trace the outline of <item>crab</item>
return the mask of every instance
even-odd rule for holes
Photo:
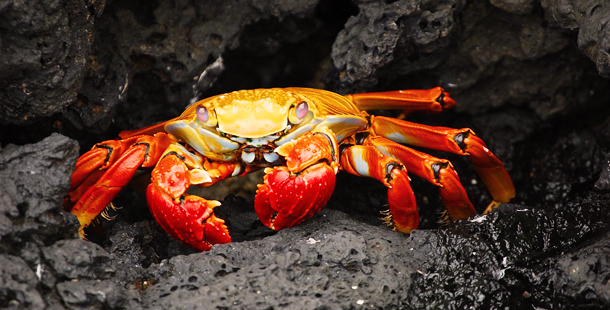
[[[242,90],[210,97],[189,105],[179,117],[149,127],[119,133],[120,139],[98,143],[78,159],[65,205],[77,217],[80,224],[79,234],[84,238],[85,230],[105,209],[139,169],[152,169],[146,196],[151,215],[167,233],[195,250],[206,251],[216,244],[229,243],[231,238],[224,220],[216,216],[213,210],[222,203],[185,193],[191,185],[207,187],[230,177],[242,176],[264,168],[263,183],[258,185],[254,206],[256,214],[265,226],[278,230],[294,226],[312,217],[327,203],[333,192],[338,171],[374,178],[386,185],[389,209],[386,221],[396,230],[407,234],[419,226],[419,217],[414,193],[410,185],[409,175],[420,177],[437,186],[449,217],[454,220],[472,217],[476,212],[451,162],[414,149],[410,146],[432,149],[466,156],[492,196],[492,206],[507,202],[516,195],[513,183],[502,163],[470,128],[457,129],[429,126],[389,117],[371,115],[365,110],[400,109],[406,114],[416,111],[441,112],[457,104],[441,87],[426,90],[407,90],[341,95],[320,89],[300,88],[281,88]]]

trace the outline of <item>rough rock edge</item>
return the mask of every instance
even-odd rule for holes
[[[545,0],[541,0],[541,4],[550,20],[564,29],[578,32],[577,44],[581,51],[594,62],[600,75],[606,78],[610,78],[610,25],[608,22],[608,16],[610,16],[610,6],[603,4],[598,1],[581,0],[577,1]]]

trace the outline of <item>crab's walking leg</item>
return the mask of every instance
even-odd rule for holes
[[[439,187],[439,193],[452,220],[467,218],[476,214],[475,210],[467,195],[466,191],[461,184],[458,175],[453,166],[448,160],[437,158],[425,153],[417,151],[385,138],[378,136],[372,136],[367,139],[364,144],[373,146],[380,150],[383,154],[393,157],[400,161],[407,169],[410,173],[422,178]]]
[[[228,243],[231,239],[223,220],[215,216],[213,209],[221,203],[214,200],[207,200],[201,197],[193,195],[184,195],[191,184],[198,184],[202,186],[209,186],[227,177],[241,172],[241,166],[236,163],[212,163],[190,152],[177,143],[168,148],[151,174],[152,181],[147,190],[147,201],[153,217],[166,232],[176,239],[184,242],[192,248],[200,251],[209,250],[213,244]]]
[[[70,183],[70,190],[71,192],[79,188],[81,192],[87,189],[99,179],[99,174],[97,179],[91,180],[91,175],[107,169],[113,164],[134,144],[142,142],[145,136],[136,136],[128,139],[120,140],[111,140],[96,144],[93,148],[78,158],[76,164],[74,173],[72,175]],[[75,196],[71,194],[72,203],[76,202],[80,196]],[[87,182],[91,183],[83,189],[82,185]],[[172,141],[168,140],[165,146],[169,145]],[[156,138],[160,140],[161,136]]]
[[[156,164],[160,156],[170,143],[175,141],[167,135],[162,133],[154,136],[141,136],[126,140],[107,141],[96,145],[93,149],[86,153],[77,161],[76,170],[71,180],[72,189],[64,203],[71,212],[76,215],[81,225],[79,230],[80,236],[84,237],[83,229],[93,221],[116,196],[121,189],[129,182],[138,168],[143,167],[151,167]]]
[[[342,169],[355,175],[371,177],[381,182],[388,187],[388,202],[392,223],[396,230],[408,233],[418,227],[419,223],[419,217],[414,194],[411,188],[409,179],[406,168],[397,160],[389,156],[382,154],[378,149],[373,146],[367,145],[353,145],[346,148],[342,151],[340,162]]]
[[[483,141],[475,135],[473,131],[467,128],[459,129],[429,126],[401,120],[380,116],[376,117],[371,116],[371,132],[399,143],[463,155],[467,155],[469,160],[489,191],[495,201],[501,203],[506,203],[515,196],[515,189],[511,179],[501,161],[488,149]]]
[[[436,87],[428,90],[405,90],[382,92],[375,92],[346,95],[345,97],[349,99],[357,105],[361,110],[390,109],[402,109],[406,115],[414,111],[441,112],[456,106],[456,102],[440,87]]]

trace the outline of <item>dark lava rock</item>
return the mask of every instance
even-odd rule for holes
[[[510,13],[520,14],[524,14],[531,13],[537,4],[537,0],[490,0],[491,4],[506,11]]]
[[[43,309],[45,306],[45,302],[41,294],[37,288],[39,280],[34,272],[27,264],[24,260],[16,256],[1,254],[0,257],[0,304],[3,308],[20,309]]]
[[[610,154],[607,154],[603,164],[604,167],[598,179],[595,184],[595,188],[599,190],[610,190]]]
[[[216,246],[210,252],[175,257],[149,267],[145,277],[147,283],[154,283],[146,291],[143,305],[168,309],[178,304],[185,309],[197,309],[203,300],[212,308],[260,309],[285,307],[302,309],[433,308],[450,305],[454,308],[511,308],[536,307],[561,308],[579,305],[573,301],[588,300],[582,307],[607,307],[610,303],[605,287],[604,266],[608,265],[607,246],[595,250],[595,245],[606,245],[609,226],[608,196],[596,196],[589,200],[571,203],[558,212],[536,210],[509,204],[491,214],[457,222],[446,229],[414,232],[409,236],[393,232],[382,226],[373,226],[355,221],[341,212],[327,210],[304,224],[260,240]],[[583,272],[570,270],[570,266],[582,266]],[[578,258],[585,251],[586,258]]]
[[[61,240],[48,247],[42,249],[44,260],[49,264],[56,276],[69,279],[85,279],[89,278],[96,279],[104,279],[112,277],[117,272],[108,253],[101,247],[94,243],[78,239],[71,240]]]
[[[514,107],[527,107],[528,113],[534,112],[536,118],[549,119],[566,115],[584,107],[592,108],[597,100],[592,98],[602,94],[592,93],[590,89],[609,89],[609,83],[590,70],[594,66],[580,56],[580,52],[570,46],[571,37],[558,27],[552,27],[539,10],[526,15],[517,15],[498,9],[483,1],[465,3],[461,1],[396,1],[390,3],[372,1],[359,4],[359,14],[349,19],[344,30],[339,33],[331,54],[334,67],[323,81],[333,89],[342,93],[366,91],[372,89],[399,89],[405,86],[427,88],[441,84],[459,99],[458,110],[477,115],[489,110]],[[493,1],[494,5],[501,7],[500,3],[515,5],[527,11],[531,5],[528,1]]]
[[[291,21],[295,19],[310,19],[318,1],[304,1],[281,1],[277,2],[239,1],[235,3],[222,1],[163,1],[155,2],[143,1],[135,2],[109,1],[104,10],[104,14],[98,19],[93,33],[97,44],[93,48],[93,61],[83,83],[78,104],[68,108],[63,114],[77,127],[94,128],[109,126],[117,104],[123,101],[122,111],[115,116],[132,128],[145,126],[152,119],[159,122],[179,113],[192,96],[202,88],[209,88],[214,81],[198,81],[203,70],[221,57],[227,50],[236,49],[241,45],[259,41],[246,32],[246,26],[268,20],[277,20],[285,29],[278,40],[290,36],[294,40],[304,36],[317,28],[300,28]],[[280,44],[264,39],[264,44],[257,44],[257,54]],[[141,100],[147,101],[148,109],[140,109]],[[113,46],[117,49],[110,53],[106,46]]]
[[[610,7],[603,2],[592,0],[581,0],[568,2],[555,0],[542,0],[541,5],[552,19],[556,23],[561,27],[578,33],[577,43],[579,48],[595,63],[600,75],[610,79],[610,35],[606,28],[610,11]]]
[[[2,53],[2,61],[0,61],[0,99],[3,107],[0,111],[0,123],[22,124],[31,123],[39,118],[47,117],[59,112],[74,103],[83,81],[91,50],[94,19],[102,13],[104,1],[69,0],[65,1],[15,1],[9,0],[0,2],[0,46]]]
[[[318,1],[275,0],[265,1],[86,1],[70,0],[22,2],[0,1],[0,195],[0,309],[202,309],[417,309],[424,308],[473,309],[610,309],[609,289],[610,123],[607,41],[607,6],[595,1],[510,0]],[[253,184],[234,183],[221,189],[209,188],[207,192],[224,201],[216,213],[227,220],[234,243],[216,246],[207,253],[196,253],[169,237],[153,220],[138,192],[126,188],[117,198],[116,220],[103,221],[88,236],[93,242],[77,239],[78,221],[61,207],[77,155],[97,141],[115,138],[118,131],[144,126],[176,116],[191,100],[237,89],[282,86],[311,86],[345,92],[444,86],[458,102],[458,110],[434,116],[414,115],[408,120],[435,125],[473,129],[504,162],[518,189],[514,200],[491,213],[448,224],[437,224],[442,207],[436,187],[413,177],[423,228],[407,235],[389,230],[378,217],[386,207],[386,187],[372,180],[342,174],[326,210],[299,226],[275,233],[261,225],[252,209]],[[467,161],[457,156],[431,152],[452,161],[476,209],[483,210],[491,199]],[[375,111],[380,114],[397,116],[393,112]]]
[[[342,92],[351,92],[358,90],[370,88],[379,83],[379,76],[383,70],[391,70],[393,75],[401,75],[418,70],[437,67],[439,63],[446,55],[446,47],[455,35],[458,24],[455,19],[455,15],[463,9],[464,1],[427,1],[393,1],[389,3],[376,1],[359,3],[359,15],[350,17],[335,41],[331,55],[338,76],[332,76],[333,80],[327,80],[332,84],[338,84],[336,89]]]
[[[589,199],[566,204],[558,210],[548,211],[527,208],[515,205],[504,205],[490,215],[476,217],[457,223],[449,229],[438,231],[439,241],[431,251],[435,255],[421,267],[422,276],[415,276],[416,290],[411,292],[415,308],[452,306],[458,309],[469,308],[475,304],[475,308],[510,309],[538,308],[553,309],[572,308],[576,309],[607,308],[610,304],[609,294],[602,288],[608,285],[603,266],[607,266],[609,222],[609,196],[592,195]],[[586,257],[578,257],[583,252],[588,253]],[[602,247],[597,251],[590,250],[596,247]],[[461,261],[458,265],[451,262]]]
[[[78,153],[78,144],[64,136],[57,134],[53,134],[39,143],[21,146],[9,145],[0,150],[0,179],[4,180],[0,189],[0,238],[2,242],[0,246],[0,252],[15,254],[29,242],[33,242],[37,245],[48,244],[56,240],[70,236],[75,236],[74,232],[66,229],[70,227],[75,228],[76,218],[62,210],[61,206]]]

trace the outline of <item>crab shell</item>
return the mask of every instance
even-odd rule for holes
[[[327,91],[304,88],[266,89],[242,90],[205,99],[191,105],[177,118],[165,124],[165,130],[185,142],[205,157],[217,161],[233,161],[238,159],[240,147],[245,143],[255,146],[260,146],[271,142],[276,146],[281,146],[319,128],[326,127],[332,131],[338,141],[364,129],[367,124],[367,113],[358,109],[352,102],[340,95]],[[301,118],[297,118],[297,109],[303,101],[308,106],[307,113]],[[202,107],[206,108],[208,115],[207,120],[203,122],[196,111]]]

